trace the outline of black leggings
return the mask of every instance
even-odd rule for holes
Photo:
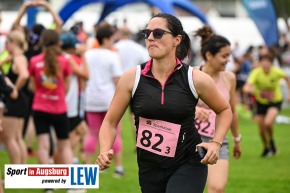
[[[191,159],[183,164],[177,168],[172,168],[168,169],[148,167],[139,165],[139,181],[142,193],[203,193],[205,187],[207,176],[208,171],[207,166],[199,163],[201,161]]]

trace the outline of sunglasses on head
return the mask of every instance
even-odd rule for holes
[[[161,39],[165,33],[172,34],[173,34],[172,32],[157,28],[158,29],[150,30],[151,29],[146,29],[142,30],[142,34],[144,38],[144,39],[148,39],[149,35],[150,37],[151,32],[153,32],[153,37],[156,39]]]

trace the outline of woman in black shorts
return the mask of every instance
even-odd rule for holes
[[[33,118],[37,134],[38,144],[38,162],[41,164],[49,164],[49,147],[50,143],[49,138],[49,133],[52,126],[54,128],[57,138],[57,144],[56,148],[59,155],[59,163],[64,164],[72,164],[72,151],[70,145],[68,134],[69,134],[69,123],[67,115],[67,107],[65,99],[65,94],[68,89],[70,80],[71,70],[68,58],[63,53],[60,47],[59,40],[59,34],[53,30],[45,30],[42,32],[41,39],[43,49],[42,53],[31,58],[30,62],[29,71],[31,76],[29,86],[34,93],[32,108],[33,112]]]
[[[28,63],[26,58],[23,53],[27,48],[27,43],[25,37],[23,33],[19,31],[13,31],[8,34],[7,38],[6,47],[8,51],[12,57],[12,64],[7,74],[7,76],[16,87],[19,93],[17,99],[5,98],[4,102],[5,104],[3,123],[4,130],[2,134],[3,140],[7,148],[9,156],[11,163],[16,164],[23,164],[27,162],[27,157],[26,146],[22,137],[22,132],[24,121],[24,119],[28,112],[28,104],[26,96],[23,92],[23,90],[27,82],[29,75],[27,68]]]
[[[3,94],[5,96],[3,97],[13,98],[11,99],[16,99],[18,96],[18,92],[16,88],[10,80],[3,75],[1,71],[0,72],[0,92],[1,98]],[[0,192],[2,193],[3,191],[2,183],[1,170],[0,171]],[[2,126],[2,121],[0,118],[0,137],[1,139],[1,134],[3,129]]]

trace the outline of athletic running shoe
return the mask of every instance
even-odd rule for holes
[[[118,178],[122,178],[124,175],[124,171],[118,171],[116,169],[113,175],[113,177]]]
[[[262,157],[271,157],[272,155],[272,151],[270,149],[266,148],[265,148],[261,156]]]
[[[274,139],[270,140],[270,146],[271,152],[274,154],[272,155],[276,155],[278,153],[274,140],[272,140]]]

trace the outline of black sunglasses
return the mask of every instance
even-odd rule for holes
[[[150,30],[151,29],[146,29],[142,30],[142,34],[144,38],[144,39],[148,39],[149,35],[150,37],[151,32],[153,32],[153,37],[156,39],[161,39],[165,33],[172,34],[173,34],[172,32],[157,28],[158,29]]]

